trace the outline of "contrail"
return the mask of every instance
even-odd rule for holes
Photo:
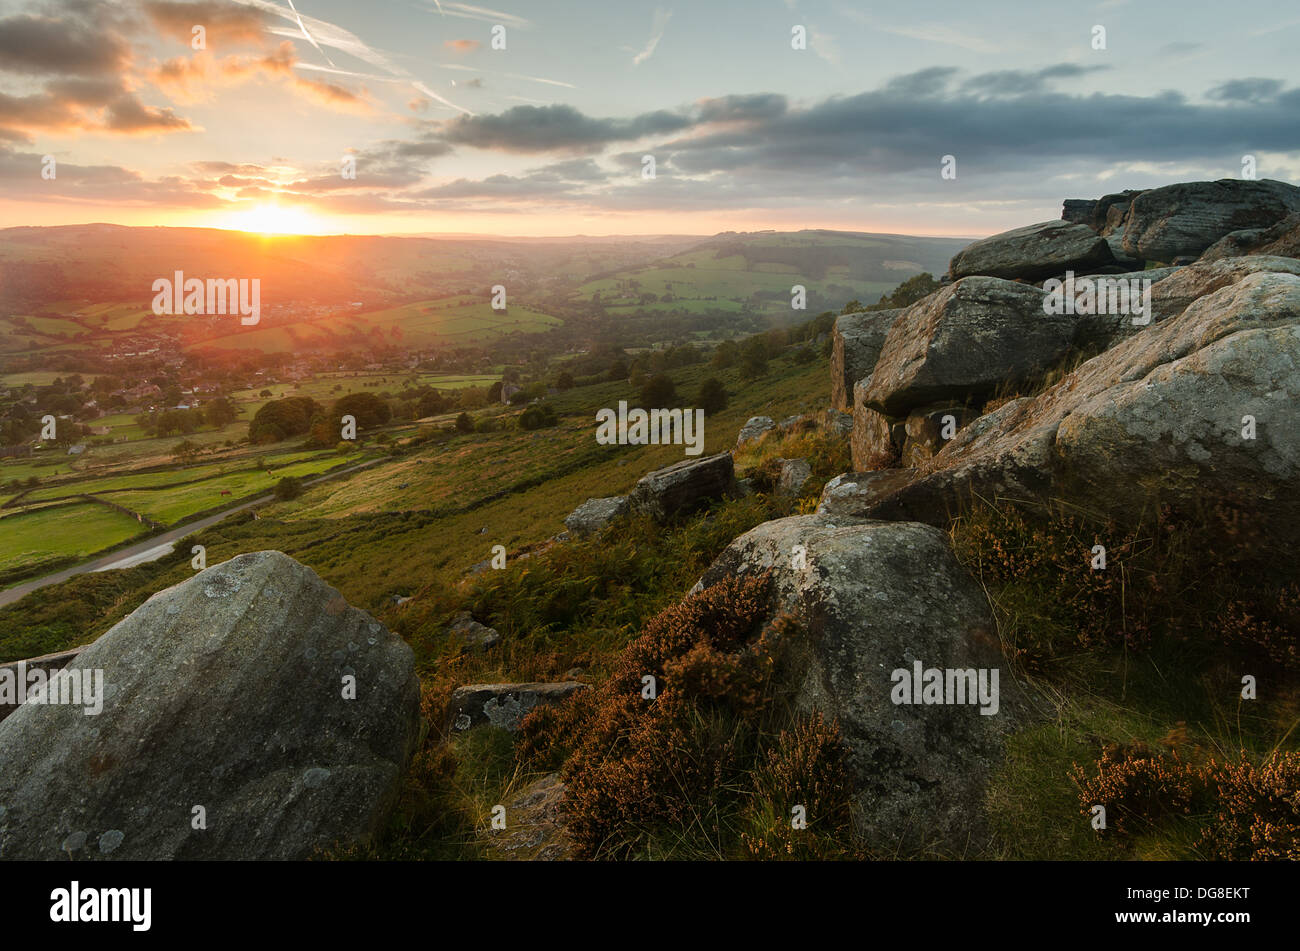
[[[334,65],[328,56],[317,42],[306,29],[301,17],[293,3],[293,0],[288,0],[289,6],[293,12],[304,37],[316,48],[331,66]]]

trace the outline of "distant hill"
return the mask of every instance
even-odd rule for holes
[[[790,313],[791,286],[803,284],[808,294],[807,311],[837,309],[852,298],[870,304],[915,273],[929,272],[937,276],[945,272],[950,258],[970,241],[965,239],[921,237],[821,230],[793,232],[724,233],[705,240],[687,250],[637,267],[599,275],[577,288],[581,298],[598,298],[610,313],[656,309],[664,311],[757,311],[771,314]]]
[[[273,352],[347,349],[359,338],[403,346],[474,346],[511,334],[550,332],[570,321],[610,320],[653,337],[659,318],[671,315],[677,332],[688,331],[702,319],[719,329],[735,316],[775,322],[799,315],[789,307],[792,284],[807,287],[807,312],[836,309],[852,298],[869,304],[918,271],[942,273],[963,240],[827,231],[724,233],[708,238],[669,235],[544,238],[497,238],[478,236],[267,236],[224,230],[92,224],[43,228],[21,227],[0,230],[0,355],[87,351],[129,353],[161,347]],[[164,317],[152,315],[153,283],[180,270],[188,278],[259,278],[263,320],[254,328],[224,318]],[[493,312],[488,299],[496,284],[507,288],[509,309]]]

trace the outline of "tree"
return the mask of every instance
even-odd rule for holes
[[[557,418],[554,409],[547,404],[539,403],[528,406],[519,417],[520,428],[527,430],[534,430],[554,425]]]
[[[219,397],[206,404],[203,409],[204,418],[209,425],[220,428],[234,421],[238,414],[234,405],[226,397]]]
[[[567,371],[562,371],[557,375],[556,384],[557,389],[564,391],[572,389],[575,385],[573,376]]]
[[[474,431],[474,422],[472,417],[466,412],[461,412],[457,417],[455,421],[455,427],[458,432],[463,433],[468,433]]]
[[[920,300],[939,289],[940,285],[931,274],[923,272],[908,279],[896,287],[891,294],[883,295],[878,303],[869,309],[880,310],[906,307]]]
[[[298,498],[303,493],[303,488],[300,478],[292,476],[285,476],[278,481],[273,491],[274,497],[280,501],[287,501]]]
[[[676,399],[675,384],[666,374],[659,373],[649,378],[641,389],[641,406],[647,408],[663,408],[671,406]]]
[[[279,441],[293,436],[307,434],[314,418],[323,413],[323,408],[309,397],[290,397],[265,404],[258,411],[249,425],[249,440],[254,443],[266,443]]]
[[[714,349],[710,364],[713,369],[725,369],[735,365],[739,357],[739,349],[735,341],[727,340],[722,342]]]
[[[628,375],[628,365],[623,359],[619,358],[612,363],[608,371],[608,380],[611,382],[619,382],[627,379]]]
[[[342,397],[333,403],[332,415],[336,421],[347,415],[354,416],[359,429],[374,428],[385,424],[391,419],[391,409],[385,401],[374,393],[358,392]]]
[[[746,379],[754,379],[767,373],[768,352],[766,340],[761,336],[755,336],[747,339],[741,350],[741,375]]]
[[[501,394],[503,387],[502,381],[495,381],[488,389],[487,398],[490,403],[499,403],[501,400]]]
[[[696,401],[697,407],[703,410],[706,416],[711,415],[726,408],[728,404],[728,396],[722,383],[716,377],[709,377],[702,384]]]

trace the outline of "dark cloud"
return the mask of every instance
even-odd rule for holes
[[[592,118],[567,105],[517,106],[497,115],[461,116],[441,124],[440,133],[443,140],[453,144],[518,153],[559,152],[595,152],[612,143],[635,140],[650,135],[680,131],[692,126],[692,118],[681,114],[663,111],[642,114],[629,119]]]
[[[1085,66],[1074,64],[1060,64],[1035,71],[1011,70],[996,71],[980,74],[967,79],[962,85],[962,90],[989,96],[1018,96],[1041,92],[1054,80],[1078,78],[1089,73],[1101,71],[1109,68],[1103,65]]]
[[[21,14],[0,19],[0,70],[35,75],[101,76],[116,74],[124,69],[129,59],[129,48],[122,38],[110,32],[105,32],[97,23],[68,17]]]
[[[788,106],[786,96],[775,94],[758,94],[756,95],[735,95],[701,100],[697,103],[698,121],[706,123],[713,122],[742,121],[774,118],[784,113]]]
[[[1207,98],[1218,101],[1239,102],[1260,102],[1275,99],[1282,90],[1284,85],[1280,80],[1264,78],[1245,78],[1226,82],[1208,91]]]

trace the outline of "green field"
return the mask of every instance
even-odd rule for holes
[[[346,459],[333,454],[317,459],[278,468],[269,476],[262,470],[242,471],[219,476],[196,483],[155,490],[131,489],[109,493],[105,496],[111,501],[163,524],[174,525],[198,513],[271,491],[280,479],[292,476],[303,478],[318,475],[338,466],[359,461],[358,457]],[[230,496],[222,496],[222,491],[230,491]]]
[[[87,557],[99,551],[116,546],[142,533],[145,528],[133,518],[101,505],[89,502],[15,514],[0,518],[0,572],[29,567],[68,557]]]

